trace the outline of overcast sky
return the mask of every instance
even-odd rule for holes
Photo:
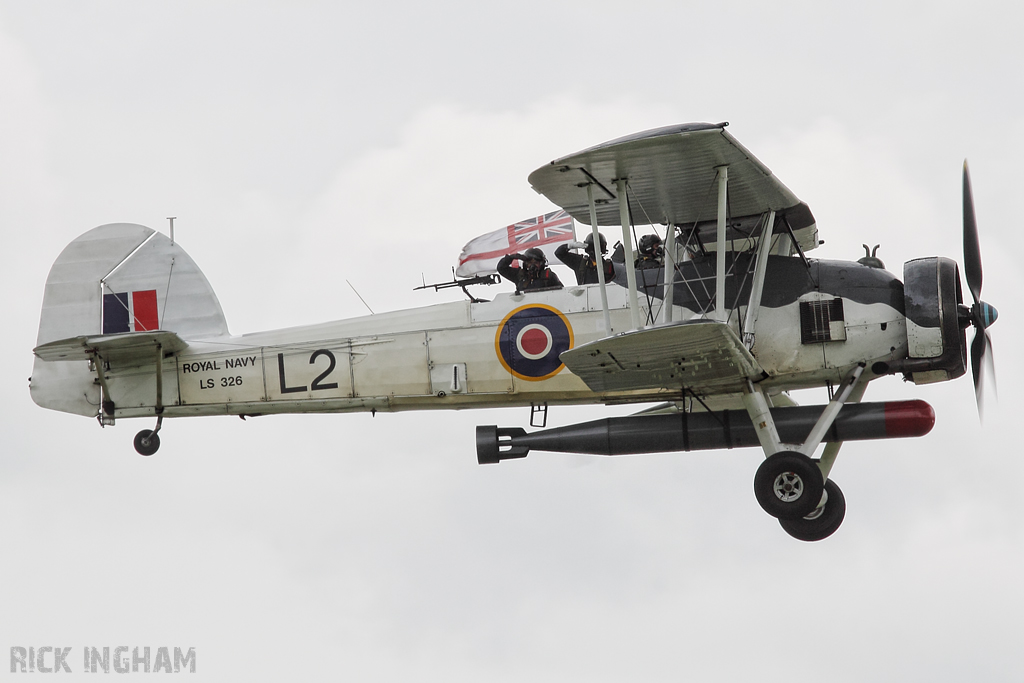
[[[72,677],[81,677],[83,646],[196,647],[198,680],[691,681],[1018,681],[1024,678],[1024,523],[1020,434],[1012,428],[1021,371],[1020,158],[1024,154],[1023,9],[1011,2],[839,3],[519,2],[493,9],[481,2],[0,2],[0,231],[6,256],[0,372],[0,678],[7,677],[10,646],[70,646]],[[812,208],[825,243],[815,257],[855,260],[867,241],[897,276],[910,258],[943,254],[961,260],[960,164],[970,158],[985,265],[985,296],[1002,314],[992,330],[1002,398],[979,425],[970,379],[919,388],[889,377],[872,384],[866,399],[923,397],[937,409],[937,427],[924,439],[847,444],[832,474],[848,498],[847,520],[835,536],[815,545],[794,541],[758,507],[751,491],[759,450],[608,458],[544,454],[485,468],[475,464],[474,425],[526,426],[526,409],[454,413],[202,418],[165,423],[160,453],[141,459],[131,438],[152,420],[124,420],[102,431],[93,420],[39,409],[27,393],[42,293],[50,265],[67,242],[100,223],[138,222],[163,231],[176,215],[176,237],[212,281],[234,334],[364,314],[347,278],[377,312],[457,299],[460,294],[412,292],[421,279],[446,279],[463,244],[474,236],[554,208],[525,182],[529,172],[554,158],[636,131],[688,121],[719,121]],[[551,426],[623,412],[595,407],[551,409]],[[805,403],[824,401],[823,391],[798,396]]]

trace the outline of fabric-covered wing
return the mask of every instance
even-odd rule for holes
[[[736,334],[727,324],[714,321],[700,320],[629,332],[589,343],[562,353],[560,359],[595,392],[652,389],[680,390],[683,386],[699,394],[741,392],[747,379],[758,380],[763,371]]]
[[[805,251],[818,246],[817,231],[811,211],[756,158],[725,130],[726,124],[691,123],[650,130],[608,142],[553,161],[533,172],[528,178],[532,186],[583,224],[590,225],[587,185],[593,183],[598,226],[618,226],[620,221],[615,179],[628,178],[629,209],[636,224],[673,224],[683,227],[696,227],[703,242],[713,242],[717,223],[717,197],[715,185],[719,167],[728,166],[729,241],[750,237],[764,213],[774,209],[777,213],[773,232],[785,231],[787,221]]]

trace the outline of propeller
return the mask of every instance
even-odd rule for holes
[[[979,239],[968,166],[965,159],[963,171],[963,215],[964,237],[964,265],[966,280],[974,302],[969,312],[969,324],[973,325],[976,331],[971,345],[971,363],[979,414],[982,412],[982,397],[986,372],[994,376],[994,367],[992,357],[992,344],[987,329],[998,318],[998,312],[994,307],[981,300],[983,273]]]

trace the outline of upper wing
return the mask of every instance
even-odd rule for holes
[[[154,363],[156,348],[158,344],[165,355],[179,352],[189,345],[174,332],[162,331],[149,331],[102,335],[88,335],[59,340],[38,346],[33,350],[36,356],[47,361],[87,360],[97,356],[105,361],[128,365],[138,363]]]
[[[717,221],[717,196],[715,188],[718,167],[728,166],[729,240],[743,240],[755,232],[762,215],[771,209],[777,212],[773,232],[785,231],[787,221],[805,252],[818,246],[817,230],[811,211],[756,158],[725,130],[726,124],[695,123],[670,126],[623,137],[553,161],[529,175],[531,185],[582,223],[590,225],[587,185],[593,183],[598,225],[621,225],[614,179],[628,178],[630,213],[638,224],[673,224],[683,227],[695,226],[702,241],[714,244]]]
[[[763,376],[763,370],[728,324],[715,321],[695,320],[676,324],[634,331],[599,340],[565,351],[560,357],[564,364],[595,392],[661,388],[679,390],[684,387],[698,393],[725,393],[742,391],[748,379],[755,380]]]

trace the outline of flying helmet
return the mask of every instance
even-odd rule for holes
[[[639,245],[639,250],[640,254],[649,258],[656,258],[661,256],[664,252],[661,238],[655,234],[648,234],[640,238]]]
[[[586,251],[592,254],[594,253],[593,244],[593,233],[591,232],[585,237],[584,243],[586,246]],[[607,253],[607,243],[605,237],[599,233],[600,246],[602,254]]]
[[[539,270],[545,268],[547,264],[546,254],[540,249],[535,247],[526,250],[523,254],[524,260],[524,265],[533,265],[528,262],[533,261],[540,263],[535,267]]]

